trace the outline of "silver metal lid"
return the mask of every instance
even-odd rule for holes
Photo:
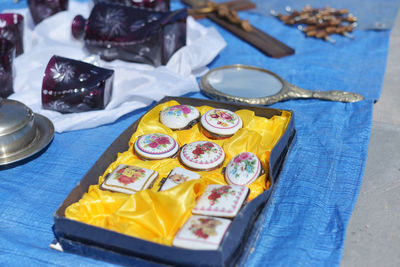
[[[33,114],[32,110],[23,104],[17,101],[8,99],[0,99],[0,136],[7,135],[17,131],[26,126],[33,118]]]
[[[26,159],[42,150],[49,145],[54,135],[54,127],[50,120],[43,116],[42,115],[33,113],[30,108],[26,106],[22,103],[14,100],[0,98],[0,166],[5,165]]]

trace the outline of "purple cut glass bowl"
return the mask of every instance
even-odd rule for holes
[[[24,22],[24,18],[22,15],[14,13],[2,13],[4,14],[0,14],[0,38],[2,38],[6,39],[10,41],[15,45],[16,49],[16,56],[17,56],[23,53],[23,40]]]
[[[35,24],[37,24],[46,18],[51,16],[61,11],[64,11],[68,9],[68,0],[27,0],[29,9],[33,20]]]
[[[94,6],[88,19],[86,20],[80,15],[76,16],[72,23],[72,33],[75,38],[83,37],[86,46],[91,53],[98,54],[103,59],[109,61],[116,59],[149,64],[156,66],[165,65],[173,54],[180,48],[186,44],[186,22],[187,14],[186,9],[183,9],[171,12],[160,12],[134,7],[103,3],[99,3]]]
[[[170,0],[94,0],[92,1],[96,4],[101,2],[113,4],[119,4],[127,6],[134,6],[138,7],[145,8],[157,11],[169,11],[170,9]]]
[[[13,93],[13,61],[15,57],[15,48],[14,44],[10,41],[6,39],[0,38],[0,97],[6,98]]]
[[[42,89],[42,104],[43,108],[57,111],[63,113],[72,113],[104,109],[111,99],[114,73],[113,70],[98,67],[84,62],[57,56],[53,56],[50,60],[46,68],[43,80]]]

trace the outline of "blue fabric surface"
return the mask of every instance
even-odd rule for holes
[[[269,205],[264,213],[265,221],[258,240],[254,243],[255,251],[248,259],[248,263],[258,265],[263,262],[268,262],[272,266],[296,266],[300,262],[305,266],[334,266],[339,264],[343,247],[346,226],[351,214],[361,182],[368,146],[372,107],[372,102],[368,101],[352,104],[301,101],[297,101],[295,110],[296,128],[298,132],[297,141],[290,152]],[[281,108],[290,108],[290,102],[287,106]]]
[[[361,5],[359,0],[334,0],[336,1],[328,0],[271,0],[267,1],[263,0],[253,0],[252,2],[256,3],[257,9],[251,10],[257,13],[266,15],[270,15],[270,10],[272,9],[280,13],[286,13],[285,9],[289,6],[293,9],[298,10],[302,9],[305,5],[309,5],[315,8],[322,8],[328,6],[339,9],[347,8],[352,14],[356,16],[359,29],[389,29],[393,27],[397,14],[397,10],[400,3],[398,0],[382,0],[378,1],[374,0],[363,0]]]
[[[367,154],[374,100],[379,98],[386,62],[390,31],[356,31],[354,40],[336,36],[336,45],[306,37],[298,30],[284,25],[272,18],[241,12],[241,16],[250,20],[253,24],[296,49],[295,55],[279,59],[268,58],[259,51],[208,20],[202,20],[203,25],[216,27],[228,43],[227,47],[210,66],[210,68],[237,63],[253,65],[269,69],[295,85],[309,89],[329,90],[336,89],[361,93],[366,97],[365,101],[350,104],[312,100],[298,100],[279,103],[271,107],[294,110],[298,141],[292,146],[271,201],[261,215],[259,236],[253,245],[254,251],[242,258],[241,263],[251,266],[297,266],[331,266],[339,265],[344,244],[345,230],[356,200],[361,183]],[[117,136],[148,109],[142,109],[126,115],[114,123],[93,129],[57,134],[48,149],[32,160],[0,169],[0,266],[107,266],[108,263],[53,250],[48,247],[53,238],[52,230],[53,214],[68,194]],[[15,7],[9,1],[1,0],[0,9]],[[190,96],[204,98],[199,92]],[[174,1],[174,7],[181,6]],[[23,2],[16,6],[25,6]]]

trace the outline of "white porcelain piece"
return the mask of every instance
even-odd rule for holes
[[[158,176],[157,172],[152,170],[140,167],[123,164],[121,164],[107,177],[101,185],[101,189],[106,189],[112,191],[128,194],[133,194],[142,190],[147,189]]]
[[[197,173],[183,168],[177,167],[170,172],[170,173],[161,187],[159,191],[164,191],[172,188],[182,183],[192,180],[199,179],[200,177],[201,176]]]
[[[187,127],[191,127],[191,124],[195,124],[200,116],[199,111],[195,107],[188,105],[176,105],[174,106],[168,107],[160,112],[160,121],[166,126],[174,130],[182,129]]]
[[[134,145],[135,152],[140,158],[144,159],[148,159],[152,160],[161,159],[172,157],[178,152],[179,146],[175,139],[165,134],[157,133],[148,134],[139,136]]]
[[[262,173],[262,166],[259,160],[256,155],[250,152],[243,152],[240,153],[230,160],[226,167],[225,172],[225,176],[226,180],[229,184],[236,185],[248,185],[255,181]]]
[[[182,164],[191,169],[197,170],[201,170],[205,171],[212,170],[219,167],[223,162],[225,158],[225,154],[223,149],[217,144],[213,142],[207,141],[195,141],[197,142],[190,143],[182,147],[179,157]]]
[[[207,137],[216,139],[229,137],[236,133],[243,125],[241,118],[235,113],[231,111],[224,109],[212,109],[203,114],[201,118],[201,125],[204,133]]]
[[[227,219],[205,216],[192,215],[187,221],[184,225],[178,232],[173,241],[173,246],[189,249],[198,250],[216,250],[220,245],[222,240],[230,225],[231,221]]]
[[[220,185],[212,184],[207,187],[205,191],[197,201],[196,205],[192,211],[193,215],[194,214],[223,217],[227,217],[231,218],[236,216],[242,206],[248,195],[249,190],[246,186],[232,185]]]

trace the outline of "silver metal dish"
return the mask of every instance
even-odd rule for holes
[[[276,74],[266,69],[256,67],[237,64],[238,65],[230,65],[213,69],[204,75],[201,80],[200,85],[202,92],[206,95],[214,99],[260,105],[269,105],[277,102],[291,99],[308,98],[314,98],[332,101],[349,102],[356,102],[365,99],[362,95],[356,93],[334,90],[330,91],[308,90],[302,89],[284,80]]]
[[[39,152],[49,144],[53,138],[54,134],[54,127],[50,120],[39,114],[34,113],[26,106],[20,102],[14,100],[4,99],[0,99],[0,165],[4,165],[16,162],[27,158]]]

